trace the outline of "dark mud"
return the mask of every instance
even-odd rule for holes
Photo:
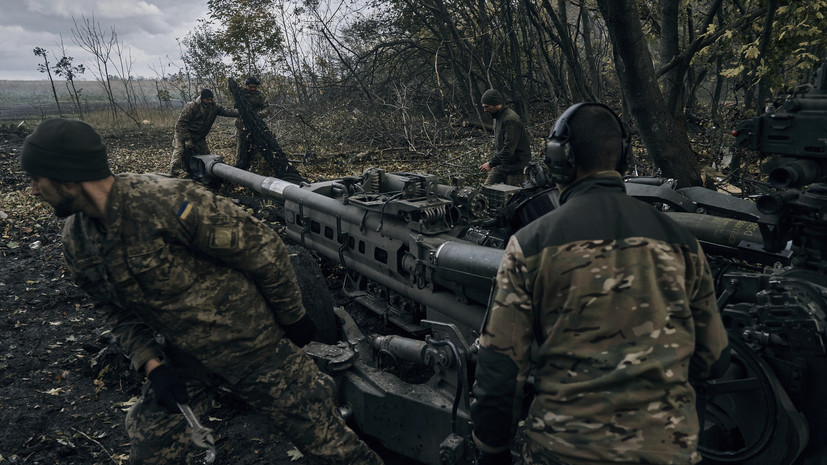
[[[71,281],[63,264],[60,240],[62,221],[53,217],[49,208],[30,200],[27,177],[19,171],[18,157],[27,129],[0,125],[0,463],[55,464],[122,464],[128,462],[129,442],[123,424],[126,411],[139,394],[144,377],[133,370],[93,310],[87,298]],[[256,414],[228,393],[222,393],[208,419],[201,420],[217,432],[217,464],[303,464],[305,459],[295,459],[295,449],[268,420]],[[168,130],[144,130],[135,133],[129,132],[103,136],[112,156],[129,159],[129,154],[166,156],[171,135]],[[335,304],[344,305],[363,323],[382,324],[352,308],[341,294],[341,271],[333,264],[318,260]],[[257,198],[225,192],[238,198],[239,202],[259,214]],[[382,450],[387,464],[410,463]]]

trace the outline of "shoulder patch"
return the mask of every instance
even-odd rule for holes
[[[178,211],[177,216],[182,220],[186,220],[186,219],[191,212],[193,207],[190,203],[186,201],[182,203],[182,204]]]
[[[209,247],[215,249],[231,249],[236,247],[238,243],[238,237],[237,230],[232,227],[226,227],[216,226],[210,230],[208,243]]]

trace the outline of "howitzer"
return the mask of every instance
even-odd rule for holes
[[[232,181],[276,201],[290,239],[341,264],[347,271],[343,289],[350,297],[408,333],[404,336],[363,335],[344,311],[337,312],[343,322],[344,339],[337,345],[313,344],[307,349],[338,383],[340,401],[351,424],[361,432],[375,437],[390,449],[430,465],[471,463],[469,394],[475,360],[475,344],[484,319],[493,282],[507,239],[512,233],[557,206],[557,189],[547,186],[539,166],[532,164],[532,181],[522,188],[500,185],[463,188],[439,184],[431,174],[389,173],[373,168],[361,175],[298,186],[280,179],[256,175],[224,164],[218,155],[197,156],[200,176],[208,182],[216,178]],[[788,258],[782,253],[769,254],[761,249],[757,221],[762,215],[751,202],[711,191],[675,188],[666,180],[648,179],[626,183],[630,193],[643,201],[658,203],[709,247],[725,258],[749,255],[755,262],[771,264]],[[426,382],[414,384],[381,369],[383,363],[392,365],[402,360],[434,370]]]
[[[732,271],[722,273],[717,290],[719,304],[732,344],[732,365],[726,376],[702,386],[699,397],[705,403],[700,440],[702,453],[709,464],[786,465],[822,465],[827,463],[827,405],[823,397],[827,389],[827,209],[827,67],[826,60],[816,74],[815,83],[807,94],[789,99],[781,108],[740,123],[735,131],[736,145],[776,156],[768,165],[769,183],[778,190],[758,198],[756,206],[762,214],[758,221],[766,251],[775,251],[787,246],[792,249],[791,263],[755,272]]]

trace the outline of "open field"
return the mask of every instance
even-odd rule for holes
[[[76,117],[77,113],[65,81],[56,79],[54,90],[57,94],[60,105],[60,111],[55,100],[51,85],[48,80],[22,81],[0,80],[0,123],[18,123],[23,120],[40,120],[58,115]],[[134,81],[133,86],[139,106],[146,109],[158,110],[162,108],[173,109],[177,112],[183,104],[182,100],[173,98],[170,102],[163,104],[158,99],[158,89],[155,81]],[[98,110],[107,108],[108,101],[101,84],[95,81],[75,81],[75,86],[80,96],[81,109],[85,114]],[[124,94],[123,81],[112,81],[115,96]],[[172,88],[167,90],[174,96]],[[160,87],[163,83],[157,83]]]

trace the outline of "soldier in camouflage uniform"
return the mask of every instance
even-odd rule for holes
[[[238,118],[235,123],[236,127],[236,137],[237,143],[236,162],[235,167],[241,169],[248,170],[251,166],[256,154],[256,147],[252,144],[250,131],[246,128],[242,119]],[[251,76],[246,79],[243,93],[250,103],[251,109],[256,112],[259,117],[263,118],[269,115],[269,105],[264,94],[259,90],[260,80]]]
[[[688,232],[651,206],[627,196],[619,170],[628,149],[628,133],[612,110],[600,104],[583,104],[566,112],[557,122],[546,152],[551,175],[561,188],[560,207],[518,231],[508,242],[496,279],[496,287],[480,340],[472,413],[479,465],[510,464],[514,405],[531,374],[535,395],[524,423],[525,440],[522,455],[525,464],[603,465],[622,464],[690,465],[700,461],[697,445],[699,428],[694,392],[689,380],[721,375],[728,363],[727,336],[717,307],[711,271],[699,244]],[[548,152],[554,143],[572,163],[561,176]]]
[[[481,105],[484,112],[491,114],[494,120],[494,134],[496,153],[491,159],[479,167],[480,171],[488,173],[484,185],[500,183],[519,186],[525,181],[524,171],[531,159],[529,136],[521,119],[513,110],[504,106],[504,98],[496,89],[488,89],[481,98]]]
[[[196,458],[186,423],[176,404],[188,402],[202,419],[219,385],[228,387],[243,401],[271,418],[313,464],[382,464],[381,459],[346,426],[333,400],[334,382],[320,371],[310,357],[299,348],[311,340],[316,329],[302,305],[300,292],[285,246],[274,231],[224,198],[219,197],[193,182],[156,174],[111,174],[105,148],[96,132],[86,123],[58,118],[42,122],[25,141],[20,162],[31,179],[32,191],[54,207],[56,215],[67,218],[62,238],[66,263],[77,284],[89,294],[136,369],[148,373],[141,397],[128,412],[126,425],[131,441],[130,464],[187,464]]]
[[[186,166],[185,153],[190,156],[208,154],[210,153],[206,138],[217,116],[238,117],[240,112],[236,109],[229,109],[215,102],[213,92],[209,89],[203,89],[199,97],[186,104],[177,121],[174,130],[173,151],[170,164],[170,174],[177,176],[181,174],[182,169],[189,172],[190,167]]]

